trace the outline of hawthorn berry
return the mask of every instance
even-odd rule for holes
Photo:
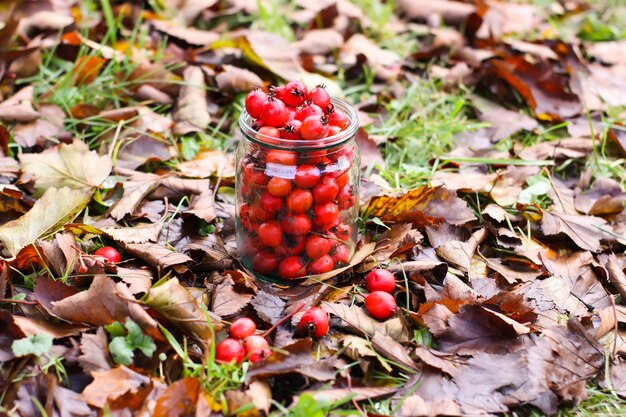
[[[336,264],[345,264],[349,263],[350,259],[350,250],[345,244],[341,244],[336,246],[331,252],[333,259]]]
[[[262,126],[258,131],[259,134],[275,138],[281,138],[281,132],[278,128],[270,126]]]
[[[395,288],[395,278],[394,274],[387,270],[378,268],[372,270],[366,277],[365,286],[369,292],[381,291],[391,293]]]
[[[283,90],[282,99],[288,106],[295,107],[302,105],[308,93],[306,86],[302,82],[296,81],[291,81],[285,85]]]
[[[308,236],[306,240],[306,252],[308,257],[312,259],[316,259],[321,257],[327,254],[332,248],[334,244],[334,240],[318,235],[313,234]]]
[[[288,210],[295,213],[303,213],[309,210],[313,202],[313,198],[312,194],[309,190],[301,189],[294,189],[287,198],[286,205]]]
[[[269,180],[269,176],[265,175],[264,170],[256,167],[253,163],[250,163],[245,166],[243,174],[243,180],[244,184],[258,185],[263,186],[267,184]]]
[[[282,231],[279,221],[273,220],[261,224],[258,229],[257,232],[259,240],[264,246],[275,247],[281,245],[282,241]]]
[[[339,191],[337,197],[337,201],[340,209],[343,210],[351,208],[355,202],[355,198],[350,187],[346,186]]]
[[[396,307],[396,301],[392,295],[383,291],[374,291],[367,295],[365,299],[365,305],[366,309],[371,316],[379,320],[387,320],[395,313]]]
[[[273,195],[278,197],[282,197],[287,196],[291,192],[292,186],[292,182],[288,179],[277,177],[272,177],[268,183],[267,188],[268,192]]]
[[[328,315],[325,311],[318,307],[312,307],[305,312],[301,318],[296,330],[296,335],[300,337],[309,336],[315,339],[318,339],[324,336],[329,330],[329,320]]]
[[[310,188],[316,185],[319,181],[321,177],[321,173],[318,167],[311,165],[301,165],[297,167],[295,174],[294,183],[298,186],[304,188]]]
[[[301,254],[305,251],[306,243],[306,238],[303,236],[292,236],[284,240],[283,245],[273,248],[276,254],[282,257],[297,255]]]
[[[246,352],[248,356],[248,360],[253,363],[263,360],[272,354],[268,343],[266,339],[261,336],[257,335],[252,335],[245,338],[243,342],[244,347]]]
[[[297,161],[297,153],[292,151],[276,150],[270,150],[267,155],[267,164],[271,163],[288,166],[296,165]]]
[[[309,101],[305,101],[305,103],[297,109],[296,114],[296,119],[302,121],[309,117],[314,116],[321,117],[323,114],[323,110],[318,105],[314,104]]]
[[[246,353],[245,349],[241,343],[237,340],[232,338],[227,338],[220,342],[216,347],[215,356],[215,360],[220,363],[238,363],[242,362],[245,357]]]
[[[339,192],[339,187],[336,180],[328,177],[324,177],[313,189],[313,195],[314,199],[317,204],[329,202],[334,200],[337,196]]]
[[[303,120],[300,130],[300,134],[303,139],[308,140],[314,140],[323,138],[327,136],[329,129],[327,118],[314,115],[308,117]]]
[[[281,210],[283,203],[281,198],[274,195],[269,192],[269,190],[265,190],[261,195],[259,199],[259,206],[270,213],[275,213]]]
[[[260,117],[264,124],[274,127],[280,127],[284,125],[287,120],[288,113],[284,102],[274,96],[270,95],[267,100],[262,107],[262,111]]]
[[[307,99],[311,101],[314,104],[318,106],[322,109],[326,109],[331,103],[331,99],[324,85],[318,85],[311,90],[310,89]]]
[[[308,216],[304,214],[293,213],[291,214],[287,214],[282,217],[281,225],[285,233],[292,236],[304,236],[309,233],[312,227],[312,223]]]
[[[272,253],[268,251],[260,251],[252,258],[252,268],[256,271],[263,275],[267,275],[271,274],[277,270],[278,266],[278,258]]]
[[[289,256],[280,263],[278,268],[279,274],[282,278],[287,280],[294,279],[302,277],[306,275],[306,268],[300,256]]]
[[[117,263],[121,261],[121,256],[118,250],[113,247],[109,246],[103,246],[95,251],[93,254],[97,256],[100,256],[106,259],[112,263]]]
[[[342,111],[338,109],[333,109],[329,115],[329,123],[331,126],[335,126],[342,130],[349,126],[350,122],[349,117]]]
[[[246,110],[250,116],[258,120],[261,116],[263,105],[267,100],[267,94],[259,88],[256,88],[249,92],[245,100],[245,106]]]
[[[326,254],[316,259],[311,261],[308,266],[309,272],[312,274],[319,274],[331,271],[334,267],[334,260],[330,255]]]
[[[231,338],[238,339],[244,339],[254,334],[256,330],[256,325],[253,320],[247,317],[243,317],[233,321],[229,329],[229,333]]]
[[[280,133],[280,137],[284,139],[293,140],[301,140],[300,130],[303,122],[294,119],[287,122],[281,130]]]
[[[326,202],[328,203],[317,204],[314,206],[313,213],[313,221],[316,226],[323,228],[329,227],[337,223],[339,216],[339,209],[336,204],[331,202]]]

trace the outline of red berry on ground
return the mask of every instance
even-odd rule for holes
[[[282,199],[272,194],[267,190],[260,195],[259,201],[259,206],[265,210],[271,213],[275,213],[281,210],[282,206]]]
[[[241,343],[237,340],[232,338],[227,338],[220,342],[216,347],[215,358],[217,362],[222,363],[239,363],[245,358],[246,352],[244,348]]]
[[[118,250],[110,246],[103,246],[95,251],[93,254],[97,256],[100,256],[106,259],[112,263],[117,263],[121,261],[121,256]]]
[[[282,278],[287,280],[294,279],[302,277],[306,275],[306,268],[302,260],[299,256],[291,256],[284,259],[279,265],[279,274]]]
[[[248,335],[243,341],[243,345],[247,354],[250,355],[255,352],[265,350],[265,349],[269,350],[269,345],[266,339],[259,335]]]
[[[309,102],[305,102],[302,106],[299,107],[296,113],[296,119],[302,121],[309,117],[314,116],[321,117],[323,114],[323,109],[318,106]]]
[[[339,192],[339,187],[337,184],[336,180],[332,178],[324,177],[313,189],[313,196],[316,203],[317,204],[325,203],[334,200],[337,196]]]
[[[324,117],[314,116],[310,116],[303,120],[302,125],[300,129],[300,133],[301,137],[305,140],[314,140],[324,138],[328,135],[329,127],[327,121]]]
[[[272,253],[268,251],[260,251],[252,258],[252,268],[257,272],[263,275],[267,275],[271,274],[277,270],[278,266],[278,260],[276,256]]]
[[[280,225],[278,221],[273,220],[261,224],[257,231],[259,240],[264,246],[275,247],[281,245],[282,241],[282,230]]]
[[[294,183],[300,187],[305,188],[310,188],[316,185],[319,181],[321,177],[321,172],[316,166],[312,165],[301,165],[297,167],[294,180],[293,179]]]
[[[283,216],[281,223],[284,232],[289,235],[294,236],[305,236],[311,230],[312,226],[311,220],[304,214],[298,214],[294,213]]]
[[[267,101],[267,94],[262,90],[257,88],[249,92],[246,98],[245,103],[245,107],[250,116],[256,119],[260,119],[264,103]]]
[[[302,122],[298,120],[289,120],[285,125],[280,132],[281,138],[289,140],[301,140],[300,130],[301,128]]]
[[[335,203],[329,202],[328,203],[316,204],[313,211],[314,214],[313,221],[316,226],[323,228],[329,227],[337,223],[339,215],[339,208]]]
[[[253,320],[247,317],[241,317],[243,318],[236,319],[231,325],[229,329],[229,333],[232,338],[239,339],[244,339],[255,334],[256,329],[256,325]]]
[[[294,189],[287,198],[286,204],[289,211],[296,213],[303,213],[309,210],[312,205],[313,201],[313,197],[310,191],[303,189]]]
[[[292,182],[288,179],[277,177],[272,177],[268,183],[267,188],[270,194],[279,197],[287,196],[291,192],[292,186]]]
[[[302,105],[308,93],[306,86],[302,82],[296,81],[291,81],[285,85],[284,90],[282,97],[283,100],[288,106],[295,107]]]
[[[319,235],[309,235],[306,240],[306,252],[308,257],[312,259],[316,259],[321,257],[327,254],[332,248],[334,244],[333,240]]]
[[[270,96],[267,101],[263,104],[262,108],[261,119],[265,125],[273,126],[278,128],[283,126],[287,120],[288,113],[284,102],[277,98]]]
[[[369,292],[381,291],[391,293],[395,288],[395,278],[394,274],[387,270],[378,268],[379,269],[374,269],[366,276],[366,280],[365,285]]]
[[[365,299],[365,306],[369,314],[373,317],[379,320],[387,320],[394,315],[396,308],[396,302],[393,296],[386,292],[380,291],[376,291],[367,295]]]
[[[308,266],[309,272],[312,274],[318,274],[325,273],[331,271],[334,267],[334,261],[330,255],[327,254],[322,256],[317,259],[311,261]]]
[[[296,329],[296,335],[301,337],[305,336],[309,336],[316,339],[323,337],[328,332],[329,326],[329,320],[328,315],[325,311],[318,307],[312,307],[304,313]]]
[[[307,99],[311,101],[322,109],[326,109],[331,103],[331,99],[330,96],[323,85],[318,85],[311,90],[308,95]]]

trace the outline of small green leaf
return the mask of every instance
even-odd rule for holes
[[[133,349],[129,344],[125,337],[118,336],[113,338],[109,345],[109,349],[113,357],[115,363],[119,364],[128,365],[132,364],[134,356]]]
[[[386,229],[390,230],[390,227],[388,226],[381,220],[377,217],[375,217],[369,221],[371,221],[373,223],[380,226],[385,228]]]
[[[126,331],[123,325],[119,322],[113,322],[113,323],[106,325],[105,326],[105,330],[113,337],[117,337],[126,335]]]
[[[32,354],[36,356],[40,356],[50,351],[52,347],[53,343],[52,337],[46,334],[37,334],[13,341],[12,348],[14,355],[18,357],[25,356]]]
[[[199,142],[193,137],[189,136],[181,137],[181,152],[184,159],[188,161],[193,159],[197,154],[200,148]]]

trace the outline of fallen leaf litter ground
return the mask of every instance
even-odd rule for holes
[[[626,390],[626,306],[625,131],[623,123],[626,102],[625,7],[616,1],[521,2],[330,0],[311,2],[216,0],[160,2],[13,0],[0,5],[0,211],[2,254],[0,285],[0,413],[12,416],[169,415],[324,415],[330,413],[413,416],[462,415],[561,415],[624,414]],[[239,138],[236,121],[246,92],[254,85],[268,85],[292,79],[324,85],[357,107],[362,128],[357,138],[362,154],[360,245],[350,266],[288,286],[257,282],[239,266],[234,238],[234,146]],[[257,364],[221,365],[214,363],[212,343],[225,337],[227,324],[240,316],[252,317],[262,331],[279,324],[269,337],[275,353]],[[384,322],[371,319],[363,307],[364,273],[381,264],[396,274],[398,314]],[[303,304],[322,307],[331,317],[331,332],[321,340],[294,339],[293,330],[302,312],[281,324],[280,320]],[[105,243],[119,248],[124,258],[120,264],[101,263],[91,253]]]

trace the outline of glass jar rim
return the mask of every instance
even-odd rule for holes
[[[344,101],[339,99],[334,98],[330,100],[334,107],[343,111],[350,120],[350,124],[346,129],[335,135],[318,140],[292,140],[272,137],[267,135],[261,134],[252,128],[252,121],[254,120],[244,108],[239,119],[239,126],[245,138],[250,141],[265,147],[270,147],[275,149],[300,151],[324,149],[337,146],[346,142],[355,136],[359,127],[358,120],[358,116],[354,108]]]

